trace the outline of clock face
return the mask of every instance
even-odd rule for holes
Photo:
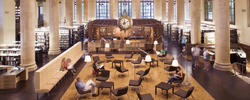
[[[132,20],[128,17],[130,16],[121,16],[118,21],[118,23],[119,27],[123,30],[125,30],[129,29],[132,25]]]
[[[130,24],[129,20],[125,18],[124,18],[120,20],[120,25],[125,29],[129,28]]]

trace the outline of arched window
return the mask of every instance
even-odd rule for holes
[[[131,18],[132,16],[132,0],[119,0],[118,3],[118,16],[119,18],[122,14],[125,9],[127,13]]]
[[[141,8],[141,18],[154,18],[154,0],[141,0],[140,4]]]
[[[96,19],[108,19],[109,17],[109,0],[96,0]]]

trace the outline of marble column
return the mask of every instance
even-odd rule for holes
[[[35,11],[35,14],[34,12],[35,16],[35,21],[34,22],[35,28],[38,28],[38,16],[39,18],[38,11],[38,2],[35,3],[35,9],[34,7]]]
[[[77,24],[81,25],[82,23],[82,0],[76,0],[77,12]]]
[[[227,71],[231,71],[232,65],[231,67],[230,58],[230,32],[229,25],[230,27],[229,18],[229,0],[214,0],[213,2],[214,6],[213,6],[215,10],[215,29],[216,27],[215,34],[215,59],[214,68],[218,70]]]
[[[170,23],[174,22],[174,0],[168,0],[168,22]]]
[[[49,0],[45,0],[47,1],[43,2],[44,7],[43,11],[44,9],[44,16],[43,14],[44,18],[44,27],[48,27],[49,25]]]
[[[110,0],[109,4],[110,2],[110,13],[109,11],[110,15],[110,19],[118,19],[118,0]]]
[[[118,19],[118,1],[120,0],[114,0],[113,9],[113,17],[114,19]]]
[[[88,15],[87,13],[88,17],[88,21],[91,21],[96,19],[96,0],[88,0],[87,4],[88,6]]]
[[[140,0],[132,0],[132,18],[135,19],[139,19],[140,17]]]
[[[66,22],[65,19],[65,0],[59,0],[59,16],[60,14],[59,19],[60,19],[59,22],[60,25],[64,26]]]
[[[160,21],[162,20],[162,0],[154,0],[154,19],[156,19]]]
[[[58,0],[50,0],[50,7],[49,5],[50,9],[49,24],[50,29],[49,32],[50,30],[49,37],[49,50],[48,54],[51,55],[56,55],[60,53],[60,49],[59,34],[59,5]]]
[[[84,0],[83,3],[84,1],[84,22],[87,22],[88,20],[88,0]]]
[[[166,17],[166,0],[162,0],[162,21],[166,21],[167,20]]]
[[[185,4],[184,0],[177,0],[177,25],[182,26],[184,25],[185,15]]]
[[[66,17],[65,15],[66,19],[66,26],[73,26],[73,8],[74,0],[65,0],[65,8],[66,14],[65,12]]]
[[[15,15],[15,1],[13,0],[0,0],[0,44],[12,44],[16,37],[16,33],[15,29],[16,31],[15,20],[16,22]]]
[[[29,70],[27,71],[32,71],[36,69],[37,67],[35,60],[35,33],[34,35],[35,25],[34,23],[35,19],[35,14],[34,16],[35,10],[35,5],[36,1],[34,0],[20,0],[20,7],[21,13],[20,17],[21,17],[20,23],[21,33],[21,66],[27,67],[25,68]]]
[[[200,26],[201,22],[200,15],[201,17],[200,8],[200,0],[192,0],[191,3],[191,44],[197,44],[201,43],[201,35]]]
[[[113,13],[114,7],[113,8],[114,4],[114,1],[116,0],[110,0],[109,3],[110,7],[109,8],[110,12],[109,10],[110,18],[110,19],[114,19]]]

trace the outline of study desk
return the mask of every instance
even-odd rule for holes
[[[13,66],[11,69],[8,68],[7,72],[0,74],[0,89],[12,89],[17,88],[17,83],[22,80],[27,80],[28,78],[27,79],[28,75],[28,71],[24,68],[23,67],[17,68]]]

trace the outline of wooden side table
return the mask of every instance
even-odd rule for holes
[[[98,96],[99,94],[100,89],[107,88],[111,89],[110,90],[110,94],[111,94],[111,90],[114,89],[114,82],[101,82],[98,86],[97,84],[98,92]]]

